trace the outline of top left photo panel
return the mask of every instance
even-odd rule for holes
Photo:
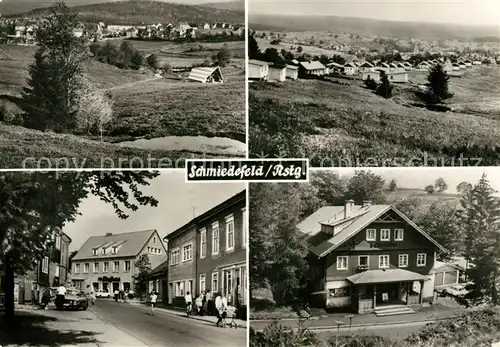
[[[245,104],[245,1],[187,0],[168,1],[134,0],[125,1],[105,0],[70,0],[62,1],[0,0],[0,169],[25,169],[134,168],[138,169],[183,168],[186,159],[223,158],[245,158],[247,150]]]

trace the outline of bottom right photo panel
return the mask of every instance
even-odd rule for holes
[[[348,346],[396,347],[403,346],[496,346],[500,339],[500,169],[491,167],[458,168],[384,168],[311,170],[308,183],[251,183],[249,189],[250,346]]]

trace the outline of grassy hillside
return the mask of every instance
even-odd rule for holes
[[[482,158],[481,165],[497,165],[500,153],[493,152],[491,146],[500,142],[500,107],[498,89],[499,74],[498,67],[484,68],[458,79],[451,79],[451,90],[456,93],[449,103],[457,112],[438,112],[411,106],[414,86],[396,87],[393,99],[384,99],[364,87],[361,81],[330,81],[306,80],[288,81],[283,84],[252,84],[250,94],[250,148],[252,157],[284,148],[290,150],[283,155],[294,157],[309,157],[313,166],[419,166],[425,164],[430,166],[459,165],[458,159],[461,153],[469,160],[465,165],[476,165],[475,158]],[[301,138],[293,137],[298,131]]]
[[[402,200],[410,198],[418,198],[421,203],[421,209],[424,210],[434,203],[438,202],[443,203],[447,203],[452,204],[458,207],[460,204],[460,197],[458,194],[446,193],[439,193],[429,194],[422,189],[411,189],[399,188],[394,191],[385,191],[385,195],[387,196],[387,201],[391,204],[395,204]]]
[[[492,26],[469,26],[453,24],[443,24],[408,22],[400,22],[383,20],[359,18],[354,18],[331,16],[296,16],[252,15],[251,5],[249,11],[249,25],[252,29],[290,32],[313,31],[334,32],[338,33],[345,32],[369,36],[378,35],[382,36],[403,37],[426,39],[438,38],[443,39],[463,38],[492,37],[500,37],[498,27]]]
[[[202,3],[198,6],[206,7],[236,11],[245,11],[245,1],[226,1],[228,2],[222,2],[206,3]]]
[[[117,145],[83,139],[75,136],[47,133],[30,130],[22,127],[8,126],[0,123],[0,167],[5,169],[14,168],[97,168],[103,167],[108,168],[114,167],[129,168],[160,168],[173,167],[177,163],[183,167],[185,159],[204,157],[224,157],[220,155],[209,155],[184,151],[149,150],[129,147],[122,147]]]
[[[244,12],[221,9],[210,7],[205,7],[153,1],[119,1],[113,2],[86,5],[73,7],[75,11],[79,12],[81,21],[104,22],[110,24],[144,24],[156,22],[164,23],[195,22],[195,23],[210,22],[245,23]],[[44,8],[39,8],[27,12],[26,16],[37,17],[45,15],[48,10]]]

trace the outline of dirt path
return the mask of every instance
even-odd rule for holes
[[[108,88],[103,89],[103,91],[110,91],[127,88],[133,87],[137,85],[143,84],[158,80],[162,78],[163,77],[158,75],[154,77],[144,80],[128,83]]]

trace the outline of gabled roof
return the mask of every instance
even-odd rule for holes
[[[294,65],[287,65],[286,68],[292,70],[298,70],[298,67]]]
[[[371,63],[367,61],[363,62],[360,66],[361,67],[373,67],[375,66]]]
[[[357,65],[355,64],[356,63],[351,61],[344,65],[344,67],[357,67]]]
[[[332,67],[333,65],[333,67],[342,68],[344,67],[344,65],[336,63],[337,62],[332,62],[327,64],[328,67]]]
[[[462,270],[462,267],[457,264],[452,262],[448,262],[436,261],[434,264],[434,270],[437,271],[441,269],[442,268],[450,267],[454,268],[458,270]]]
[[[270,64],[268,62],[252,59],[251,58],[248,62],[249,65],[265,66],[269,66]]]
[[[188,79],[201,82],[203,83],[207,82],[209,77],[213,75],[217,75],[222,83],[224,80],[224,76],[223,78],[222,72],[219,67],[200,67],[198,68],[193,68],[190,73],[188,77]]]
[[[73,258],[73,260],[84,260],[108,258],[121,257],[134,257],[138,255],[148,241],[156,231],[154,228],[149,230],[138,231],[125,233],[100,236],[93,236],[88,239]],[[121,245],[117,253],[113,255],[110,250],[106,255],[102,255],[99,251],[96,255],[93,255],[93,249],[105,247],[110,247],[116,245]]]
[[[280,65],[272,64],[274,65],[270,65],[269,68],[271,69],[282,70],[287,68],[287,66],[285,65]]]
[[[321,62],[317,61],[313,61],[309,62],[300,62],[300,64],[304,69],[309,70],[314,70],[325,69],[325,67]]]
[[[323,257],[330,253],[385,213],[391,210],[397,214],[406,222],[419,232],[443,252],[447,250],[439,244],[432,238],[402,213],[391,205],[372,205],[364,207],[356,204],[351,211],[351,217],[344,220],[344,206],[328,206],[321,208],[298,224],[297,227],[301,233],[308,235],[309,250],[318,257]],[[321,224],[331,225],[335,224],[339,231],[334,236],[321,232]]]

